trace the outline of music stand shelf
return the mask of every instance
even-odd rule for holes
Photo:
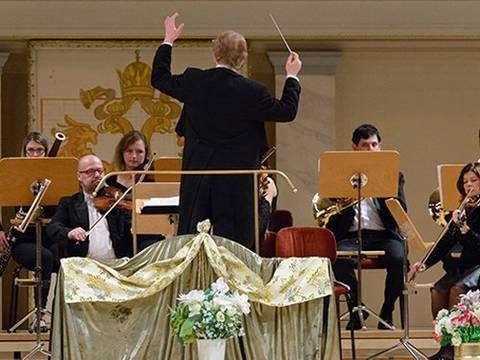
[[[357,313],[363,330],[367,330],[363,313],[365,312],[371,315],[388,328],[393,330],[395,328],[362,303],[362,267],[361,263],[363,246],[362,237],[361,208],[362,199],[369,197],[388,197],[397,196],[400,156],[397,151],[330,151],[321,153],[319,161],[319,196],[323,198],[356,198],[357,203],[356,207],[358,218],[357,236],[358,240],[357,257],[357,267],[358,287],[356,304],[351,313]]]

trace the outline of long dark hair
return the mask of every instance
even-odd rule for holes
[[[27,156],[26,151],[27,144],[31,141],[33,141],[43,146],[45,152],[45,156],[48,152],[48,142],[44,136],[40,133],[36,131],[31,131],[33,132],[28,133],[24,139],[23,141],[22,148],[22,156]]]

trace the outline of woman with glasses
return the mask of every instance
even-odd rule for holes
[[[42,300],[41,307],[45,310],[50,284],[51,274],[58,271],[59,267],[58,246],[47,236],[45,226],[42,229],[42,246],[41,250],[42,260]],[[12,258],[19,264],[31,271],[34,271],[36,264],[36,235],[34,226],[29,226],[25,232],[16,234],[11,250]],[[38,132],[31,132],[24,138],[22,149],[22,154],[24,157],[31,158],[45,157],[48,149],[48,144],[46,139]],[[47,219],[52,217],[55,211],[55,206],[47,206],[43,208],[42,217]],[[40,318],[40,325],[41,331],[48,331],[45,321]],[[28,208],[23,208],[21,211],[28,212]],[[35,329],[36,323],[34,322],[31,329]]]

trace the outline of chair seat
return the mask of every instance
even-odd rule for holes
[[[337,284],[335,284],[334,288],[335,294],[337,298],[341,296],[345,295],[349,293],[349,289],[344,286]]]
[[[380,262],[378,258],[363,258],[361,262],[362,269],[381,269],[385,268],[385,265],[384,265]]]

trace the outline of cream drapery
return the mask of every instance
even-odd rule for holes
[[[247,294],[252,305],[252,312],[244,318],[246,337],[227,340],[227,359],[260,359],[335,359],[339,356],[335,301],[332,297],[331,269],[327,258],[263,259],[238,244],[223,238],[213,237],[202,231],[198,236],[188,235],[171,238],[150,247],[130,260],[119,260],[107,266],[87,258],[71,258],[62,260],[62,266],[57,286],[52,335],[52,351],[54,359],[196,359],[196,347],[191,345],[180,347],[169,328],[169,309],[175,306],[178,295],[193,289],[205,288],[222,275],[231,289]]]

